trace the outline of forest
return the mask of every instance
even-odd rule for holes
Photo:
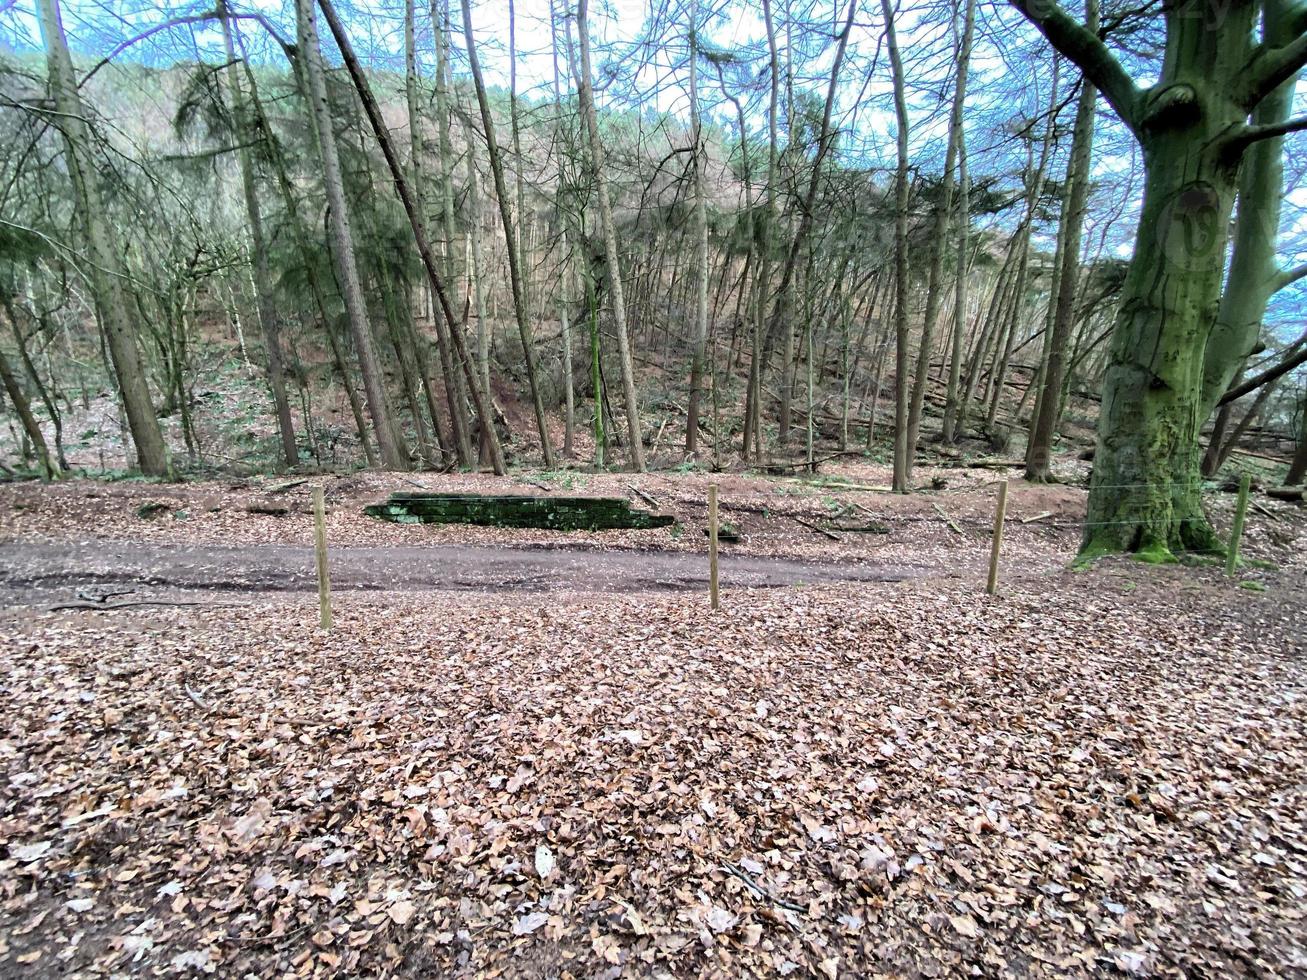
[[[1307,1],[1293,0],[736,0],[168,0],[24,0],[0,6],[0,676],[0,973],[47,975],[900,976],[1290,976],[1303,966],[1307,420]]]

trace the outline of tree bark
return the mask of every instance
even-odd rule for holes
[[[1061,243],[1061,265],[1057,279],[1056,309],[1048,339],[1048,357],[1036,403],[1035,417],[1026,451],[1026,480],[1045,483],[1050,479],[1051,456],[1057,424],[1071,336],[1075,321],[1075,301],[1078,285],[1083,222],[1087,207],[1097,91],[1092,81],[1084,78],[1078,102],[1067,174],[1069,187],[1064,213],[1065,227]],[[1086,28],[1096,34],[1099,26],[1099,8],[1097,0],[1086,0]]]
[[[894,276],[895,283],[894,304],[896,351],[896,394],[893,474],[893,491],[908,492],[910,479],[908,415],[909,407],[908,243],[907,238],[909,195],[908,179],[909,157],[909,125],[905,92],[905,80],[896,35],[892,0],[880,0],[885,22],[885,38],[892,69],[897,136],[897,163],[895,187]]]
[[[463,30],[475,89],[481,116],[497,201],[505,236],[509,277],[518,329],[523,349],[526,369],[545,467],[553,469],[554,455],[549,435],[547,419],[540,390],[532,337],[525,297],[518,239],[514,227],[500,152],[473,34],[470,0],[462,0]]]
[[[393,424],[359,276],[325,81],[325,76],[319,44],[313,0],[296,0],[299,49],[303,62],[312,115],[317,133],[332,236],[332,250],[363,380],[365,395],[383,466],[395,470],[408,469],[408,462]]]
[[[1230,216],[1236,192],[1240,159],[1249,146],[1273,132],[1246,125],[1248,113],[1307,62],[1301,17],[1291,44],[1254,43],[1255,4],[1232,4],[1215,24],[1174,7],[1164,8],[1167,42],[1160,80],[1141,91],[1096,34],[1076,23],[1054,2],[1013,1],[1050,41],[1082,68],[1142,145],[1145,170],[1144,197],[1134,253],[1123,289],[1110,348],[1081,557],[1126,551],[1150,561],[1170,561],[1177,550],[1222,550],[1200,505],[1199,430],[1206,413],[1203,400],[1204,356],[1218,310]]]
[[[975,17],[975,0],[967,0],[963,34],[956,46],[957,75],[948,131],[941,195],[934,211],[926,299],[915,378],[912,388],[908,419],[907,479],[911,479],[920,433],[920,427],[926,387],[929,381],[929,367],[933,349],[933,337],[941,300],[941,283],[949,217],[953,202],[953,174],[963,130],[963,114]],[[964,275],[963,259],[959,260],[958,276]]]
[[[1277,137],[1253,143],[1244,156],[1239,182],[1236,220],[1226,282],[1214,326],[1206,343],[1202,397],[1204,421],[1235,379],[1257,344],[1268,302],[1283,282],[1276,264],[1276,244],[1284,194],[1284,137]],[[1254,110],[1251,121],[1258,125],[1285,123],[1293,109],[1296,75],[1271,92]],[[1282,44],[1292,40],[1284,3],[1274,0],[1265,5],[1265,37],[1274,44]]]
[[[496,476],[506,473],[502,451],[495,428],[488,386],[483,390],[467,352],[463,334],[463,325],[456,321],[422,223],[398,157],[373,94],[341,23],[328,0],[318,0],[328,22],[387,164],[397,194],[408,218],[418,253],[427,274],[429,285],[439,301],[450,335],[455,359],[461,364],[463,375],[472,393],[473,401],[487,441],[491,464]]]
[[[30,402],[2,350],[0,350],[0,380],[11,401],[18,416],[24,432],[31,443],[46,479],[57,479],[64,474],[52,456],[41,429],[30,407]]]
[[[1307,477],[1307,396],[1305,396],[1300,408],[1302,416],[1301,426],[1296,449],[1284,482],[1285,486],[1294,486],[1301,485]]]
[[[691,0],[689,38],[689,82],[692,138],[694,146],[694,219],[696,294],[694,332],[688,401],[685,447],[688,453],[697,453],[701,390],[708,337],[709,248],[704,167],[706,156],[700,114],[698,83],[698,55],[699,9],[698,0]]]
[[[578,0],[577,23],[581,65],[578,92],[588,137],[608,266],[611,302],[622,376],[629,440],[630,463],[637,473],[645,470],[639,411],[628,332],[617,241],[605,168],[605,159],[594,101],[590,47],[587,20],[588,0]]]
[[[256,134],[251,132],[236,67],[238,62],[232,37],[232,27],[224,1],[220,0],[221,24],[229,67],[225,72],[232,117],[235,122],[235,139],[240,148],[237,154],[250,232],[254,287],[259,320],[265,348],[266,371],[282,445],[283,459],[288,467],[298,464],[298,450],[285,384],[280,335],[272,289],[273,282],[268,262],[267,247],[250,146],[256,142]]]
[[[170,477],[171,467],[159,422],[153,407],[132,320],[123,294],[121,252],[107,221],[97,174],[90,156],[90,127],[81,101],[57,0],[38,0],[37,10],[46,51],[50,91],[59,115],[58,125],[65,145],[65,161],[86,246],[88,272],[141,472],[148,476]]]

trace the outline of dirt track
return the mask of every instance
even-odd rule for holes
[[[413,547],[358,547],[333,549],[330,558],[334,589],[378,590],[575,591],[623,592],[707,588],[706,556],[686,552],[610,550],[572,546],[559,548],[458,545]],[[235,546],[175,545],[126,541],[64,543],[13,541],[0,545],[0,604],[25,604],[72,597],[76,590],[102,586],[235,592],[303,591],[316,589],[313,554],[310,548],[276,544]],[[857,562],[831,563],[725,554],[720,562],[723,587],[767,587],[847,581],[898,581],[923,575],[924,569]]]

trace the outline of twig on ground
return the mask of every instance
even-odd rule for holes
[[[110,599],[116,596],[132,594],[136,590],[132,588],[125,588],[91,592],[85,589],[77,589],[76,597],[89,603],[94,603],[98,606],[102,606]]]
[[[932,506],[941,519],[945,521],[948,527],[961,537],[964,533],[954,520],[947,515],[938,503],[932,503]]]
[[[799,516],[792,516],[792,520],[799,524],[825,536],[831,540],[838,542],[842,540],[839,535],[827,529],[821,527]]]
[[[309,482],[307,478],[302,478],[280,484],[270,488],[266,491],[268,495],[276,495],[285,493],[294,488],[305,485]]]
[[[58,604],[46,607],[45,612],[76,610],[108,610],[151,605],[166,606],[239,607],[241,603],[214,602],[195,600],[142,599],[113,603],[101,601],[81,601]]]
[[[728,862],[722,865],[722,870],[744,882],[757,896],[778,907],[806,916],[808,912],[807,908],[780,898],[774,895],[757,882],[744,871]]]
[[[628,489],[654,509],[659,509],[660,505],[656,499],[633,485],[628,485]]]
[[[1036,522],[1052,516],[1054,512],[1048,511],[1026,518],[1021,519],[1020,523],[1024,525]]]

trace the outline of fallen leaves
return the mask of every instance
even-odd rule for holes
[[[0,817],[0,972],[56,963],[71,972],[216,974],[691,974],[820,976],[1294,973],[1307,896],[1303,776],[1307,679],[1290,633],[1242,623],[1213,590],[1194,613],[1162,573],[1123,602],[1084,577],[1045,580],[996,600],[951,587],[795,590],[737,596],[728,617],[698,616],[685,596],[514,598],[430,594],[341,596],[337,631],[319,634],[309,602],[280,600],[239,610],[155,610],[135,618],[0,620],[0,669],[10,710],[0,752],[5,778]],[[235,717],[206,716],[180,692],[181,671],[190,669]]]

